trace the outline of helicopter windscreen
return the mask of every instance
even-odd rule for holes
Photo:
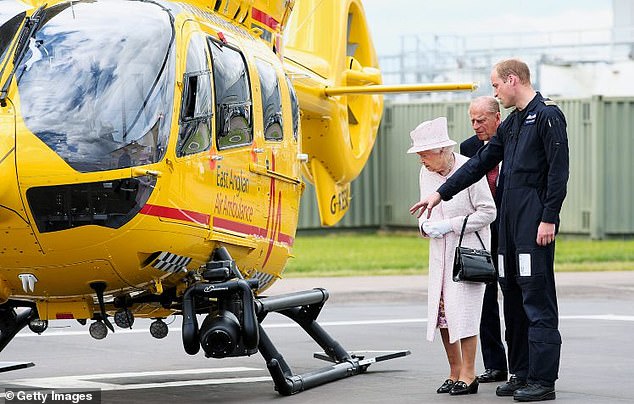
[[[152,163],[161,159],[166,149],[172,112],[174,83],[174,30],[171,14],[157,4],[148,2],[132,2],[95,1],[74,3],[70,8],[66,3],[46,10],[45,20],[33,37],[29,39],[28,49],[16,70],[22,116],[27,127],[77,171],[85,172],[100,171]]]
[[[0,14],[0,60],[3,60],[9,48],[10,43],[17,32],[20,25],[24,19],[25,13],[23,12],[11,17],[5,14]],[[1,72],[6,68],[7,62],[4,63]]]

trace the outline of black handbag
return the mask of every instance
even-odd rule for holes
[[[481,238],[477,232],[475,233],[482,246],[482,250],[465,247],[461,246],[469,214],[464,220],[460,236],[459,243],[455,251],[453,271],[453,279],[456,283],[464,281],[486,283],[497,281],[497,272],[493,264],[493,260],[490,253],[486,250]]]

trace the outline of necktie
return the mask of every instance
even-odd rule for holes
[[[496,182],[499,172],[499,168],[497,164],[496,166],[487,173],[487,180],[493,197],[495,198],[496,192]]]

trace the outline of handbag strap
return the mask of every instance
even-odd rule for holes
[[[461,247],[461,245],[463,238],[465,230],[469,215],[466,215],[463,223],[461,231],[459,240],[458,247]],[[483,249],[487,249],[486,248],[478,232],[476,230],[475,233],[482,246]]]

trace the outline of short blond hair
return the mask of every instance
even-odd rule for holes
[[[517,59],[509,59],[498,62],[494,67],[494,68],[499,77],[505,82],[511,74],[517,76],[519,79],[521,84],[528,85],[530,84],[530,71],[527,64]]]

